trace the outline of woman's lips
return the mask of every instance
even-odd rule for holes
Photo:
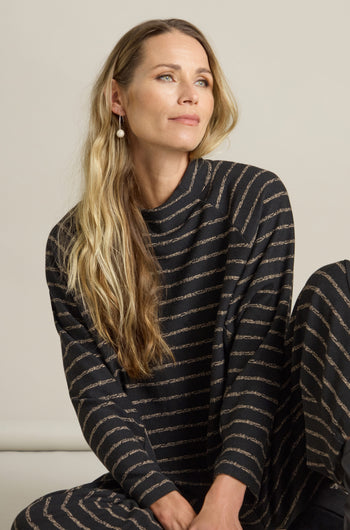
[[[170,118],[172,122],[173,121],[186,125],[195,126],[193,125],[198,125],[200,121],[199,117],[197,115],[193,115],[185,114],[186,115],[181,115],[174,118]]]

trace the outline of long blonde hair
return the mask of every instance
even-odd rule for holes
[[[132,378],[141,378],[150,376],[153,366],[160,363],[166,357],[172,357],[172,353],[162,336],[158,316],[158,311],[161,294],[161,271],[152,250],[149,234],[137,202],[137,188],[133,173],[127,137],[120,141],[116,136],[118,118],[111,112],[112,92],[112,79],[116,80],[122,87],[129,87],[135,68],[142,62],[143,44],[150,37],[176,30],[197,39],[206,51],[213,76],[214,111],[202,141],[190,155],[191,159],[201,157],[211,151],[225,138],[235,125],[237,118],[236,106],[213,51],[202,33],[192,24],[180,19],[147,21],[133,28],[122,37],[110,54],[95,84],[92,94],[90,122],[84,153],[85,189],[81,200],[74,211],[74,232],[70,244],[66,248],[66,264],[68,276],[68,289],[81,296],[99,335],[114,347],[120,364]]]

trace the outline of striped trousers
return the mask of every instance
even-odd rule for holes
[[[289,324],[286,345],[287,358],[285,383],[281,389],[280,405],[276,415],[271,442],[271,454],[264,466],[265,471],[260,498],[250,505],[243,505],[241,512],[241,524],[245,530],[275,530],[288,527],[299,513],[304,511],[325,484],[337,483],[342,486],[343,477],[341,466],[342,453],[345,441],[350,437],[350,262],[346,260],[322,267],[312,275],[299,295]],[[150,509],[140,507],[135,500],[128,498],[114,481],[109,473],[92,482],[70,489],[49,494],[35,501],[18,515],[11,530],[48,529],[74,530],[83,529],[161,530],[161,526],[154,517]]]

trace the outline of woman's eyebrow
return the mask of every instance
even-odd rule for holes
[[[179,64],[169,63],[162,63],[153,67],[152,70],[161,67],[169,68],[175,70],[181,70],[181,66]],[[212,73],[209,69],[202,67],[201,67],[196,70],[196,74],[205,73],[212,75]]]
[[[160,67],[164,67],[176,70],[181,70],[181,66],[178,64],[170,63],[164,64],[166,63],[161,63],[163,64],[159,64],[153,67],[152,69],[155,69]]]

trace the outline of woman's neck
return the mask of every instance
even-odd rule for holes
[[[149,209],[155,208],[161,205],[169,198],[176,188],[185,172],[189,162],[188,153],[181,153],[177,152],[171,153],[153,153],[151,152],[143,153],[138,152],[134,159],[134,170],[140,193],[141,207]]]

